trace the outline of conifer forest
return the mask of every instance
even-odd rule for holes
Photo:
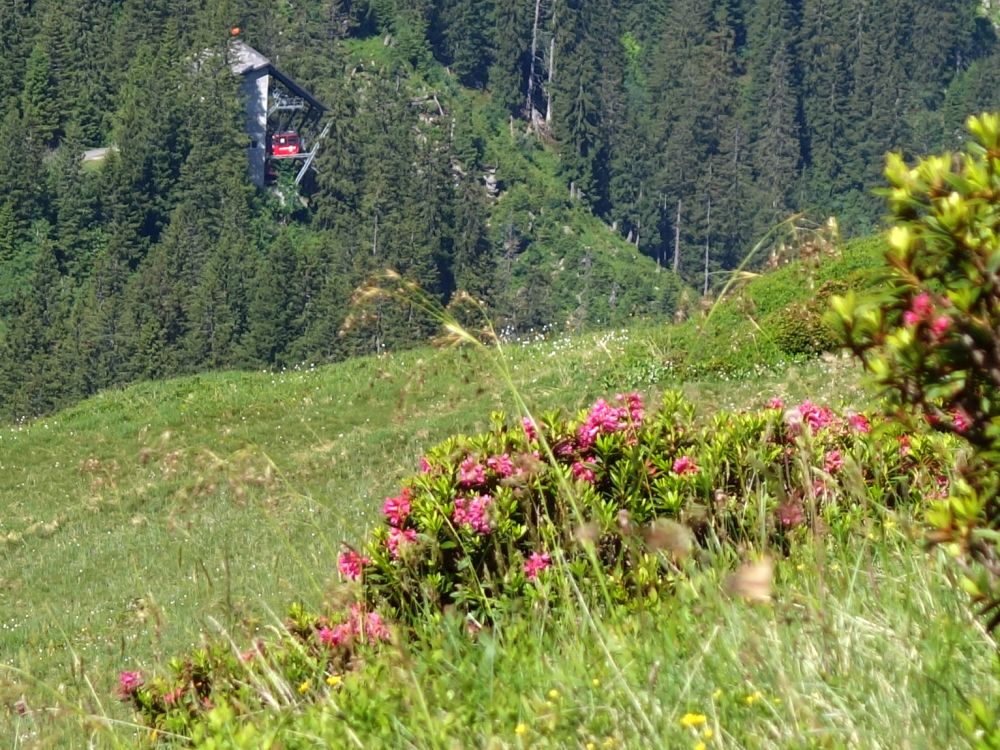
[[[330,361],[424,341],[436,331],[422,306],[388,299],[363,318],[352,314],[356,290],[386,268],[419,285],[430,300],[445,306],[462,291],[481,301],[498,330],[508,332],[618,325],[635,316],[669,319],[692,307],[793,214],[822,225],[832,215],[844,237],[878,229],[884,204],[872,190],[881,184],[885,152],[901,151],[906,158],[960,147],[967,115],[1000,107],[1000,49],[994,4],[980,0],[144,0],[1,0],[0,10],[0,336],[0,418],[30,418],[126,382],[222,368],[278,368]],[[302,177],[285,162],[274,162],[263,190],[248,179],[244,97],[229,60],[235,39],[257,50],[326,107],[310,136],[319,147]]]

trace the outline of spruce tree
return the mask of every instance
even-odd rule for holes
[[[52,145],[60,126],[59,110],[49,54],[44,43],[40,41],[35,44],[27,61],[23,87],[21,97],[21,109],[23,117],[23,125],[27,133],[40,145]]]
[[[527,74],[530,44],[531,24],[529,4],[527,0],[494,0],[495,23],[493,48],[495,53],[489,76],[489,85],[494,101],[507,112],[514,115],[524,115],[524,84]]]
[[[446,60],[451,70],[463,85],[480,88],[485,85],[492,60],[489,22],[494,16],[494,0],[446,0],[441,3],[437,15]]]

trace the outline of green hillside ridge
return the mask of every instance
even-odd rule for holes
[[[27,747],[71,746],[82,741],[78,712],[129,719],[127,710],[110,700],[117,671],[157,663],[222,627],[241,642],[275,623],[291,601],[319,602],[328,591],[341,541],[359,542],[377,518],[382,498],[391,493],[427,448],[454,433],[485,430],[490,410],[513,409],[506,383],[482,351],[421,349],[326,366],[269,373],[215,373],[109,391],[48,418],[5,428],[2,433],[0,547],[8,573],[0,583],[0,650],[5,654],[0,696],[11,732]],[[796,265],[755,279],[706,320],[692,319],[678,326],[636,327],[578,336],[507,342],[504,355],[516,386],[538,412],[555,407],[575,410],[613,392],[636,387],[653,397],[663,387],[680,387],[702,414],[764,405],[772,396],[859,408],[869,403],[854,364],[836,357],[792,363],[752,318],[773,315],[814,296],[804,278],[820,286],[874,265],[881,246],[875,241],[853,244],[809,275]],[[970,665],[967,677],[990,685],[986,659],[980,663],[967,653],[977,639],[940,572],[923,570],[904,535],[897,535],[869,565],[869,576],[918,577],[920,611],[935,611],[927,638],[945,637]],[[565,644],[548,640],[547,627],[516,653],[497,658],[497,678],[535,682],[548,679],[557,691],[594,680],[610,685],[619,679],[572,657],[557,666],[532,649],[562,654]],[[907,607],[878,615],[886,605],[879,588],[859,590],[855,547],[847,547],[828,585],[862,608],[837,610],[847,624],[858,618],[889,618],[876,627],[898,627],[916,617]],[[661,663],[653,644],[672,652],[703,625],[688,620],[646,632],[640,651],[616,649],[638,685],[652,667],[697,671],[701,660],[679,651],[675,668]],[[427,678],[430,701],[450,700],[455,671],[481,658],[465,644],[447,640],[444,659],[414,668]],[[865,642],[845,676],[864,692],[888,677],[874,672],[869,655],[880,648],[864,628],[845,625],[843,649]],[[524,709],[502,701],[483,713],[485,724],[456,716],[476,733],[465,738],[473,744],[502,729],[515,744],[514,725]],[[727,614],[721,641],[736,660],[740,641],[763,627],[773,638],[786,639],[765,617],[749,612]],[[627,746],[642,736],[627,716],[628,689],[608,697],[615,708],[595,725]],[[668,681],[666,692],[646,692],[643,701],[697,708],[713,701],[705,685],[693,692]],[[375,712],[413,697],[366,687],[384,684],[374,677],[356,687]],[[769,698],[793,700],[801,686],[771,660],[772,675]],[[341,737],[322,710],[303,719],[303,731]],[[725,601],[712,599],[711,573],[695,587],[710,612],[727,612]],[[789,586],[812,603],[817,593],[807,579],[788,568]],[[738,661],[723,662],[713,681],[733,681]],[[935,737],[955,732],[952,713],[932,728]],[[21,719],[14,704],[24,696],[33,713]],[[466,712],[488,697],[470,690]],[[937,694],[910,698],[913,712]],[[653,718],[667,732],[678,716]],[[887,702],[874,717],[905,710]],[[614,637],[633,640],[635,623]],[[36,712],[41,706],[63,706],[65,712]],[[123,727],[116,735],[128,743],[133,730]],[[831,685],[822,701],[841,700]],[[417,733],[409,739],[422,745],[431,736]],[[884,746],[904,736],[889,731]],[[556,732],[551,740],[557,747],[567,736]]]

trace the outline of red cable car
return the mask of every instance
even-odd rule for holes
[[[296,131],[288,131],[271,134],[271,153],[274,158],[285,158],[295,156],[299,154],[301,149],[300,137]]]

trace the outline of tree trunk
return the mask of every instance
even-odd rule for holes
[[[711,207],[712,209],[711,195],[708,199],[706,224],[707,222],[704,259],[704,275],[703,296],[707,296],[709,285],[709,257],[711,222]]]
[[[675,238],[674,245],[673,268],[674,274],[679,273],[680,261],[680,226],[681,218],[682,202],[679,198],[677,206],[677,212],[675,224]]]
[[[553,34],[550,43],[549,60],[548,75],[546,89],[546,94],[547,106],[545,119],[546,125],[551,125],[552,115],[552,89],[554,73],[555,41],[555,31],[553,28]]]
[[[540,14],[541,0],[535,0],[535,7],[531,46],[530,51],[530,59],[529,72],[526,89],[526,112],[529,122],[534,126],[533,107],[533,100],[535,76],[535,68],[537,53],[537,43]]]

